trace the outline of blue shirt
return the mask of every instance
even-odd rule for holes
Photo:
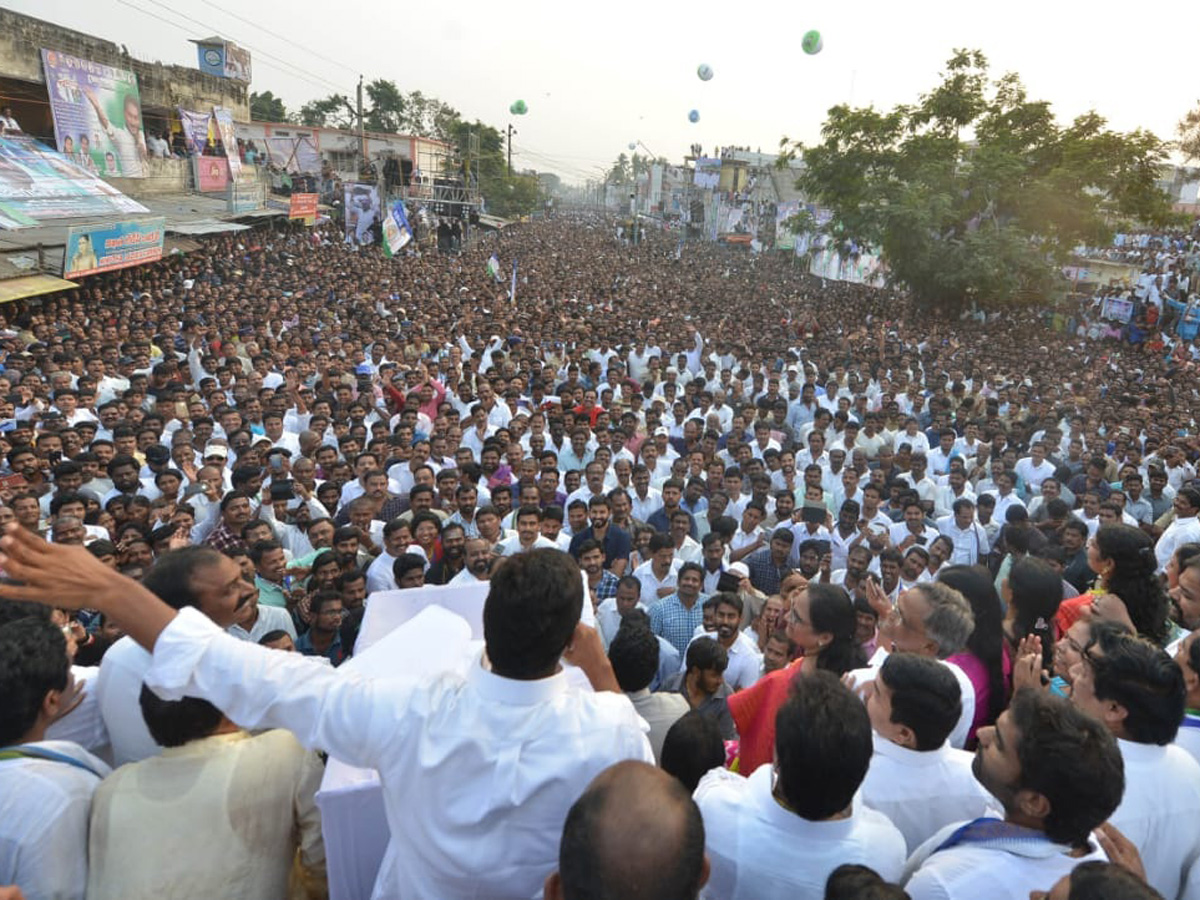
[[[303,633],[296,641],[295,645],[297,652],[307,656],[324,656],[336,667],[344,661],[345,657],[342,646],[340,629],[335,631],[333,641],[323,653],[316,650],[312,644],[311,631]]]
[[[685,653],[695,631],[703,622],[703,604],[708,595],[700,594],[690,609],[684,606],[677,592],[663,598],[650,609],[651,630],[672,645],[681,655]]]

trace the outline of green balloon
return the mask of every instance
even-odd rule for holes
[[[527,103],[523,100],[517,100],[514,104],[515,110],[518,115],[524,115],[528,110]]]
[[[810,30],[803,35],[802,40],[802,48],[805,53],[809,55],[814,55],[820,52],[823,48],[823,42],[820,32],[816,30]]]

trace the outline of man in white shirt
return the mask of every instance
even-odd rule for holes
[[[963,497],[954,501],[951,514],[937,519],[940,534],[950,539],[954,547],[953,553],[947,563],[953,565],[975,565],[987,560],[990,543],[985,530],[975,520],[975,504],[969,499]]]
[[[536,549],[559,549],[555,543],[541,535],[542,510],[535,506],[519,507],[516,516],[516,524],[517,534],[501,542],[497,547],[497,554],[501,556],[511,556],[522,553],[527,553]]]
[[[71,741],[46,740],[46,728],[70,705],[73,688],[64,633],[44,615],[31,615],[3,622],[0,630],[0,710],[0,778],[0,885],[15,885],[25,896],[81,900],[85,895],[88,867],[88,827],[93,794],[110,767]]]
[[[243,580],[240,565],[211,548],[190,547],[171,552],[158,561],[144,577],[143,586],[175,609],[193,606],[222,629],[236,625],[242,609],[256,592],[255,586]],[[110,736],[114,763],[118,766],[159,754],[161,749],[149,734],[138,704],[142,684],[152,658],[131,636],[119,639],[104,655],[95,684],[95,692],[105,726]]]
[[[145,683],[164,700],[197,695],[249,730],[285,726],[307,747],[321,747],[347,764],[379,771],[391,839],[377,878],[375,896],[474,898],[484,882],[491,898],[533,897],[554,868],[562,822],[579,788],[606,767],[625,758],[653,761],[644,725],[618,687],[596,631],[579,625],[584,592],[578,564],[561,551],[536,551],[511,558],[496,571],[483,613],[487,669],[480,654],[463,674],[453,672],[418,680],[370,678],[338,671],[316,660],[236,641],[195,610],[174,611],[139,584],[107,568],[81,547],[47,545],[35,536],[13,531],[4,554],[22,567],[24,586],[0,585],[0,597],[23,597],[74,608],[86,605],[127,624],[132,637],[155,652]],[[592,682],[594,694],[572,687],[559,664],[564,655]]]
[[[986,817],[947,826],[924,843],[908,859],[903,884],[912,900],[1028,900],[1031,891],[1043,890],[1083,861],[1107,859],[1090,834],[1117,808],[1124,785],[1119,750],[1099,722],[1071,706],[1068,700],[1032,689],[1018,690],[1009,709],[1002,713],[994,727],[981,728],[973,769],[978,780],[1004,807],[1004,819]]]
[[[1186,885],[1200,882],[1200,833],[1195,826],[1200,820],[1200,764],[1183,749],[1173,744],[1185,710],[1186,688],[1182,671],[1164,651],[1119,629],[1093,626],[1092,640],[1071,669],[1072,701],[1080,710],[1098,719],[1115,736],[1124,765],[1125,791],[1110,821],[1140,850],[1148,883],[1167,898],[1193,898]]]
[[[759,679],[762,669],[762,656],[754,639],[740,629],[744,606],[741,596],[733,593],[718,593],[711,599],[715,602],[714,617],[716,628],[714,632],[705,631],[702,625],[691,640],[715,639],[727,650],[728,664],[724,674],[724,680],[731,690],[736,691],[752,686]]]
[[[1175,515],[1174,519],[1160,537],[1155,547],[1155,552],[1159,572],[1163,572],[1177,548],[1185,543],[1200,541],[1200,520],[1197,515],[1200,511],[1200,491],[1192,487],[1184,487],[1178,490],[1172,502]]]
[[[1040,494],[1042,481],[1054,475],[1055,466],[1046,459],[1047,453],[1045,443],[1037,441],[1030,446],[1030,456],[1018,460],[1014,470],[1024,483],[1031,496],[1036,496]]]
[[[904,866],[904,837],[883,815],[854,800],[868,768],[872,751],[870,722],[862,702],[831,673],[817,670],[795,679],[791,695],[776,716],[775,765],[762,765],[747,778],[718,767],[703,777],[694,795],[703,817],[711,875],[706,895],[727,900],[775,900],[822,897],[828,875],[842,863],[869,865],[886,880],[895,882]]]
[[[910,653],[890,654],[867,692],[867,709],[873,729],[874,753],[861,795],[865,805],[882,813],[903,833],[910,853],[948,824],[985,815],[999,807],[978,782],[972,771],[973,754],[950,747],[947,739],[961,714],[961,690],[951,671],[936,661]]]

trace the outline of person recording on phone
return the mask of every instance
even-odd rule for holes
[[[938,531],[927,523],[923,503],[917,494],[911,493],[903,500],[903,521],[893,524],[890,537],[892,543],[899,552],[905,553],[913,546],[928,547],[938,536]]]

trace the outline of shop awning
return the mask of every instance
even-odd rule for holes
[[[77,283],[57,277],[43,274],[35,274],[0,280],[0,304],[24,298],[78,287]]]

